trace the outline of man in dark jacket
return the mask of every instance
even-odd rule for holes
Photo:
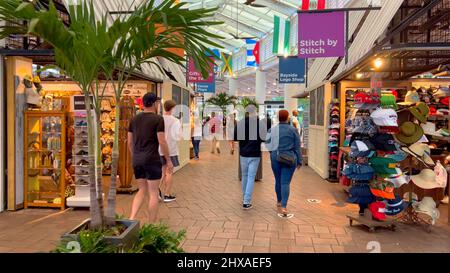
[[[234,139],[239,142],[240,161],[242,178],[243,202],[243,209],[248,209],[252,208],[252,197],[256,174],[261,160],[261,144],[265,139],[266,133],[267,131],[266,124],[260,121],[257,115],[256,107],[251,105],[245,110],[248,114],[246,117],[238,122],[234,132]]]

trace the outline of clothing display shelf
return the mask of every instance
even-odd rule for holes
[[[65,176],[66,154],[66,127],[67,117],[66,112],[60,111],[36,111],[25,111],[24,158],[24,207],[47,207],[65,209]]]
[[[74,181],[75,185],[75,195],[67,198],[67,205],[70,207],[90,207],[90,190],[89,183],[91,182],[91,178],[89,174],[90,168],[88,153],[88,142],[87,119],[86,111],[80,111],[75,113],[74,118],[74,143],[72,155],[73,155],[73,163],[75,167]]]

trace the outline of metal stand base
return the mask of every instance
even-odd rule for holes
[[[128,188],[120,188],[122,187],[117,188],[117,193],[122,194],[132,194],[137,191],[138,191],[138,188],[136,186],[132,186]]]
[[[432,232],[431,231],[431,227],[432,225],[427,221],[421,218],[417,212],[410,206],[404,212],[400,217],[395,220],[398,222],[400,222],[404,224],[413,225],[418,225],[423,226],[428,233]]]

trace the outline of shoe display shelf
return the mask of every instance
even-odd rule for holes
[[[75,168],[75,195],[71,197],[67,198],[67,206],[72,207],[90,207],[90,182],[89,169],[90,167],[88,159],[88,143],[87,122],[87,118],[86,113],[78,113],[75,117],[74,128],[75,129],[73,153],[73,160]]]

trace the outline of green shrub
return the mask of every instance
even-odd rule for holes
[[[78,240],[74,244],[69,242],[71,241],[63,240],[57,248],[51,252],[60,253],[72,253],[76,252],[87,253],[113,253],[118,251],[115,247],[109,245],[104,239],[104,235],[102,232],[89,230],[83,230],[78,233]]]
[[[177,233],[170,230],[168,226],[164,224],[145,224],[140,230],[139,239],[139,243],[129,252],[148,253],[182,253],[184,252],[180,245],[182,241],[185,237],[186,232],[187,231],[183,230]]]
[[[56,249],[51,252],[56,253],[75,253],[79,252],[84,253],[121,253],[125,252],[130,253],[182,253],[184,252],[180,245],[185,236],[186,232],[185,229],[177,233],[170,230],[168,226],[164,224],[146,224],[141,227],[139,234],[139,241],[130,249],[124,249],[121,247],[115,247],[110,245],[105,241],[104,236],[110,233],[90,230],[83,230],[78,233],[78,241],[70,243],[70,241],[65,240],[60,242]]]

